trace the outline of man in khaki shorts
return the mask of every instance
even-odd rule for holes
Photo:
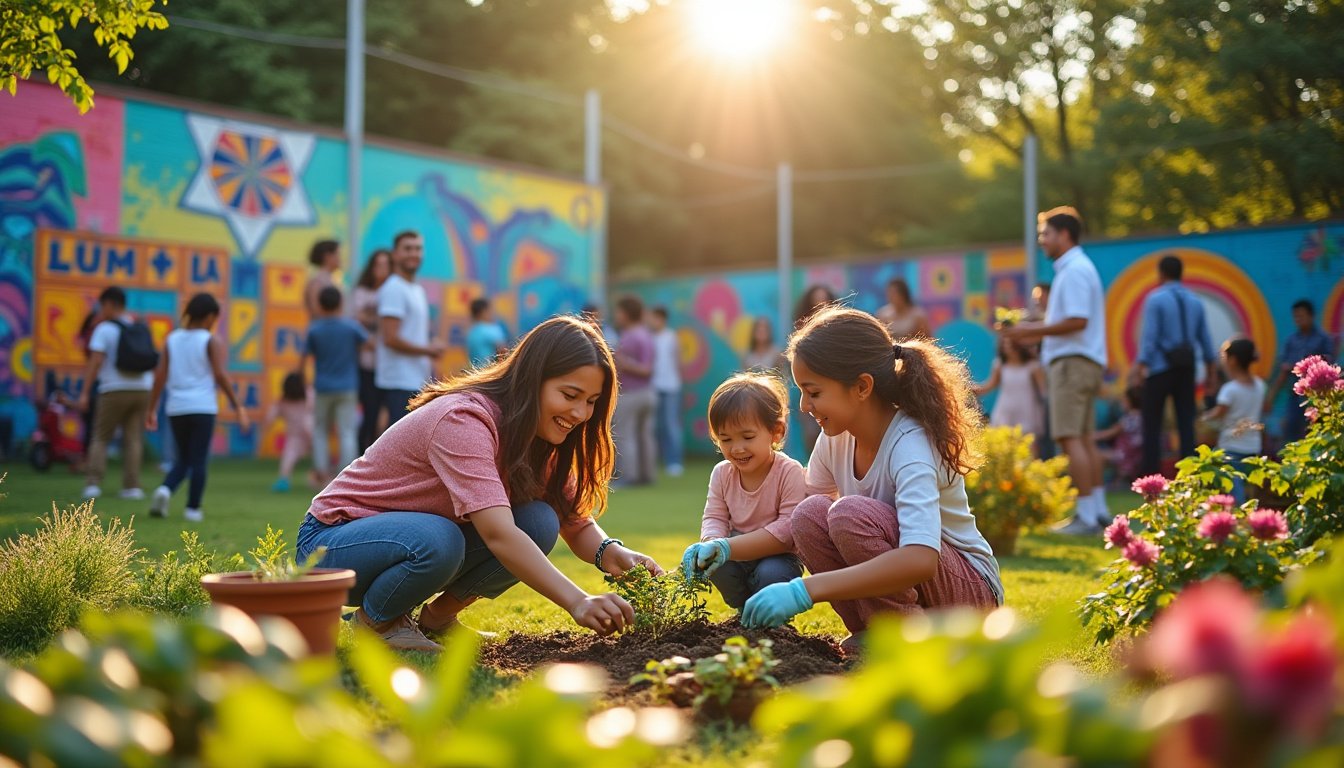
[[[1094,410],[1107,361],[1104,292],[1096,268],[1079,245],[1082,219],[1072,207],[1059,207],[1038,215],[1038,243],[1054,264],[1054,275],[1044,321],[1000,329],[1003,336],[1026,343],[1041,339],[1043,363],[1047,366],[1050,427],[1053,436],[1069,459],[1069,473],[1079,494],[1074,519],[1059,530],[1066,533],[1096,534],[1110,521],[1102,481],[1102,462],[1094,438]]]

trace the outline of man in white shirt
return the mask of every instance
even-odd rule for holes
[[[375,382],[389,415],[389,427],[406,414],[407,403],[432,377],[434,360],[444,352],[442,342],[431,342],[429,302],[424,289],[414,281],[423,260],[424,239],[416,232],[407,230],[396,235],[392,254],[393,272],[378,290],[378,335],[376,349]]]
[[[1042,340],[1042,360],[1048,371],[1049,414],[1052,436],[1069,459],[1069,473],[1078,493],[1075,517],[1060,532],[1095,535],[1110,521],[1102,480],[1102,461],[1094,438],[1094,413],[1107,361],[1104,291],[1096,268],[1079,245],[1082,223],[1076,209],[1062,206],[1038,215],[1038,243],[1054,264],[1055,277],[1052,282],[1044,320],[1001,329],[1003,337],[1026,343]]]
[[[122,288],[113,286],[104,290],[99,298],[102,321],[95,328],[88,344],[89,356],[84,388],[78,406],[81,411],[88,410],[93,383],[98,383],[98,406],[92,427],[93,432],[85,467],[87,481],[81,497],[96,498],[101,495],[101,485],[106,469],[107,447],[120,427],[123,438],[123,479],[120,498],[135,500],[144,499],[139,476],[142,459],[144,426],[150,399],[153,369],[136,372],[119,369],[118,351],[123,327],[134,321],[126,310],[127,296]]]

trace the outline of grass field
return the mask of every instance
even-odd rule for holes
[[[180,489],[167,520],[148,518],[146,503],[119,500],[119,467],[110,467],[105,497],[97,501],[96,510],[103,518],[118,518],[134,527],[136,539],[147,555],[156,556],[179,546],[180,531],[189,526],[198,532],[204,544],[222,553],[245,552],[268,524],[294,535],[312,496],[306,488],[279,495],[270,491],[275,469],[273,461],[219,460],[213,464],[204,504],[205,522],[190,525],[181,519],[185,488]],[[711,461],[692,462],[682,478],[663,478],[656,487],[614,490],[609,511],[602,521],[606,530],[669,567],[675,565],[685,546],[696,538]],[[1030,618],[1070,607],[1097,585],[1096,569],[1111,558],[1098,541],[1034,533],[1023,538],[1016,556],[1001,560],[1009,604]],[[54,503],[61,506],[76,502],[82,478],[60,467],[41,475],[25,465],[10,465],[0,504],[0,538],[31,530]],[[492,631],[542,632],[572,625],[566,613],[520,585],[498,600],[480,602],[463,615],[469,624]],[[601,576],[592,566],[573,557],[561,544],[551,556],[555,563],[585,589],[602,590]],[[1061,645],[1058,655],[1095,670],[1108,665],[1105,655],[1094,649],[1080,626],[1077,637]],[[802,631],[843,634],[843,628],[833,612],[821,605],[795,620]],[[157,468],[148,468],[143,481],[148,491],[162,478]],[[1115,511],[1123,510],[1132,499],[1127,494],[1110,498]],[[710,604],[716,616],[728,616],[729,610],[715,595]]]

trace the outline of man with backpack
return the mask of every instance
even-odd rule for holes
[[[1160,474],[1163,442],[1162,425],[1168,399],[1173,400],[1181,457],[1193,455],[1195,450],[1196,388],[1196,371],[1200,362],[1205,366],[1210,384],[1216,381],[1218,357],[1212,342],[1203,305],[1198,297],[1182,285],[1183,263],[1176,255],[1165,255],[1158,263],[1161,284],[1145,298],[1136,377],[1142,383],[1143,457],[1140,474]]]
[[[149,404],[154,370],[159,359],[149,328],[128,314],[126,293],[122,288],[114,286],[104,290],[99,297],[102,320],[95,328],[88,344],[89,361],[79,405],[81,410],[88,409],[92,384],[96,381],[98,386],[98,405],[86,465],[86,486],[81,494],[82,498],[96,498],[101,495],[101,484],[106,467],[107,446],[120,426],[123,437],[123,480],[120,498],[138,500],[144,498],[139,476],[141,467],[144,425]]]

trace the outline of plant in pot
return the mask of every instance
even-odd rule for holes
[[[1022,530],[1063,517],[1073,504],[1076,492],[1066,474],[1067,458],[1062,456],[1043,461],[1034,458],[1032,447],[1034,438],[1023,433],[1019,427],[988,427],[981,433],[976,447],[981,464],[967,476],[966,487],[969,501],[979,529],[989,542],[996,556],[1012,556],[1015,552],[1017,537]]]
[[[754,646],[743,637],[737,636],[725,640],[721,653],[694,661],[678,656],[660,661],[649,661],[644,672],[631,678],[631,684],[648,682],[655,700],[685,707],[693,707],[701,717],[710,720],[728,719],[741,724],[748,723],[759,704],[780,685],[771,672],[779,663],[772,655],[772,641],[763,638]]]
[[[340,613],[356,577],[355,572],[349,569],[314,568],[325,552],[324,548],[316,549],[302,565],[294,561],[283,538],[283,531],[273,530],[268,524],[266,533],[258,538],[257,546],[248,552],[254,564],[251,570],[206,575],[200,581],[213,603],[233,605],[252,617],[271,616],[282,618],[293,624],[304,638],[312,655],[334,653]]]

